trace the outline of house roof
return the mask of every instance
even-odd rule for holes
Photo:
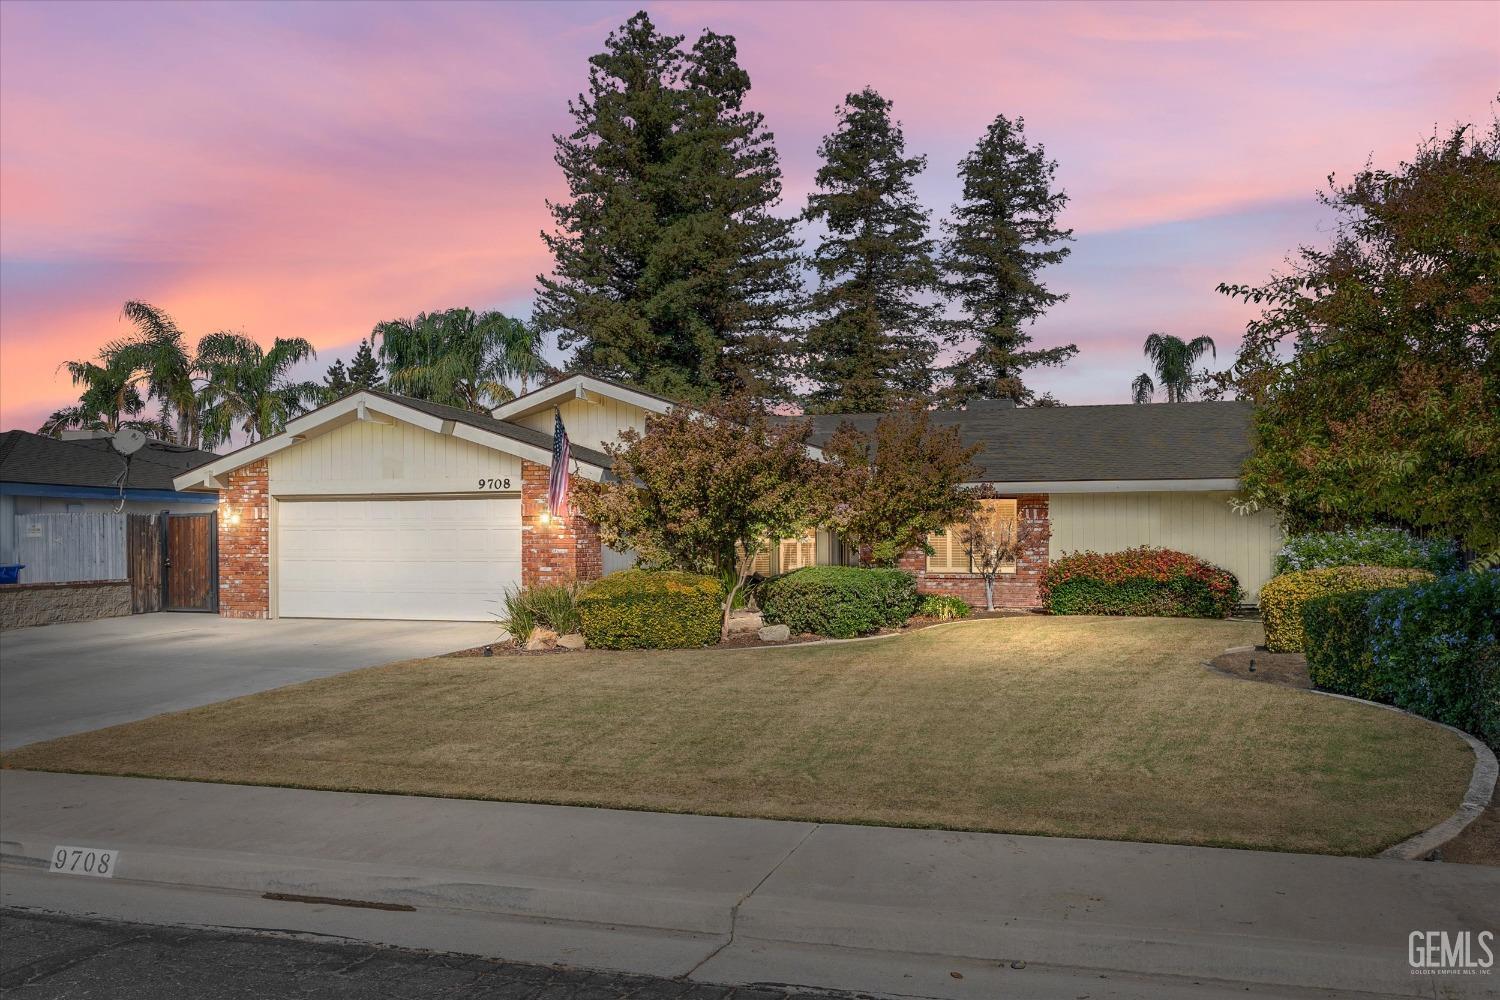
[[[1242,465],[1252,452],[1251,403],[1234,401],[1017,408],[985,403],[966,410],[932,411],[934,424],[959,427],[962,442],[981,446],[974,461],[983,471],[980,482],[1039,484],[1043,483],[1188,480],[1238,480]],[[814,443],[821,445],[845,420],[866,431],[873,429],[879,414],[812,416]]]
[[[652,393],[632,385],[575,373],[501,404],[490,412],[493,417],[507,420],[544,410],[569,399],[588,399],[594,396],[606,396],[627,402],[649,412],[664,413],[681,403]]]
[[[437,433],[456,437],[541,463],[551,462],[552,435],[480,413],[372,389],[363,389],[288,421],[284,431],[177,474],[175,482],[179,490],[217,490],[223,486],[217,477],[292,446],[310,434],[326,431],[352,420],[373,419],[369,414],[402,420]],[[612,461],[606,453],[585,447],[573,446],[569,451],[587,477],[597,479],[606,474]]]
[[[117,487],[124,463],[107,438],[64,440],[13,429],[0,434],[0,482],[81,487]],[[148,441],[146,445],[131,456],[126,489],[173,490],[173,478],[194,467],[218,458],[213,452],[164,444],[158,441]]]

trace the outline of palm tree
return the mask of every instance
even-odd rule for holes
[[[203,394],[202,438],[209,447],[227,440],[236,430],[244,433],[250,443],[281,432],[287,420],[320,402],[320,386],[313,381],[290,382],[286,375],[295,364],[316,356],[311,344],[304,338],[277,338],[268,351],[244,334],[221,332],[203,336],[198,345],[197,366],[207,381]]]
[[[172,435],[180,443],[196,447],[201,443],[201,385],[195,377],[197,365],[185,342],[184,335],[169,315],[145,302],[133,300],[125,303],[121,314],[136,325],[136,336],[132,339],[111,342],[102,353],[133,369],[133,382],[145,385],[147,398],[158,400],[162,407],[162,423],[172,428]]]
[[[1144,354],[1152,363],[1157,375],[1157,380],[1166,392],[1168,402],[1181,402],[1189,399],[1199,375],[1193,367],[1204,352],[1212,352],[1216,358],[1215,342],[1209,336],[1200,336],[1189,342],[1169,334],[1151,333],[1144,342]],[[1138,404],[1150,403],[1158,386],[1147,373],[1140,373],[1132,383],[1133,401]]]
[[[64,429],[87,429],[113,432],[136,422],[145,403],[133,381],[134,370],[124,361],[103,351],[98,363],[89,361],[66,362],[60,366],[68,371],[74,385],[83,387],[77,405],[54,411],[38,432],[56,437]]]
[[[414,397],[483,413],[515,395],[504,381],[517,376],[524,390],[530,379],[546,367],[540,356],[540,333],[533,327],[494,310],[480,313],[461,307],[378,324],[371,335],[380,337],[379,355],[391,372],[391,389]]]

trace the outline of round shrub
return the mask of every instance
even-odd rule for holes
[[[935,618],[941,621],[949,621],[968,617],[973,610],[966,601],[952,595],[929,594],[922,597],[915,614],[921,617]]]
[[[1039,592],[1044,605],[1054,614],[1079,614],[1223,618],[1231,612],[1242,594],[1235,576],[1227,570],[1192,555],[1163,548],[1141,547],[1110,554],[1087,552],[1069,554],[1051,563],[1043,573]]]
[[[576,608],[589,647],[615,649],[700,647],[719,641],[724,593],[718,579],[685,572],[626,570],[611,574],[589,585],[576,599]]]
[[[771,624],[786,624],[794,634],[805,632],[837,638],[849,638],[885,627],[898,627],[914,614],[919,603],[914,576],[902,570],[818,565],[766,580],[760,587],[758,599],[765,621]]]
[[[1379,590],[1432,579],[1433,573],[1420,569],[1368,566],[1344,566],[1294,572],[1277,576],[1263,586],[1260,593],[1260,608],[1269,649],[1278,652],[1302,652],[1304,643],[1302,615],[1304,605],[1313,598],[1329,594]]]
[[[1289,538],[1277,553],[1275,566],[1277,574],[1338,566],[1377,566],[1425,569],[1439,575],[1457,570],[1462,565],[1458,548],[1453,541],[1442,539],[1420,539],[1406,531],[1395,528],[1362,528],[1301,534]]]

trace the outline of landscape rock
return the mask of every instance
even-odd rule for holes
[[[777,642],[790,640],[790,631],[788,625],[782,624],[761,627],[758,631],[758,638],[764,642]]]
[[[555,631],[539,626],[533,628],[524,647],[526,651],[539,651],[550,650],[556,646],[559,638]]]
[[[728,634],[733,635],[757,631],[764,626],[763,616],[758,612],[743,610],[738,610],[731,614],[728,621]]]
[[[579,633],[572,633],[559,636],[556,640],[556,646],[567,650],[576,651],[582,650],[586,648],[586,641],[584,636]]]

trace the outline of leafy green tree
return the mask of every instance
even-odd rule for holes
[[[462,307],[377,324],[371,337],[380,339],[379,356],[391,373],[390,384],[393,391],[421,399],[484,413],[515,395],[505,381],[519,371],[533,371],[540,358],[535,331],[522,322],[497,311],[478,312]]]
[[[826,231],[811,262],[820,282],[810,304],[814,320],[803,336],[803,374],[814,386],[804,399],[808,411],[825,413],[886,411],[904,400],[927,398],[933,387],[932,364],[941,334],[939,269],[933,259],[934,243],[928,233],[928,214],[917,201],[911,180],[925,168],[925,156],[907,156],[902,128],[890,118],[891,103],[869,87],[848,96],[838,111],[838,125],[819,147],[822,160],[804,218],[821,224]]]
[[[303,338],[276,338],[269,351],[244,334],[221,332],[204,336],[199,342],[197,365],[208,381],[204,389],[203,439],[211,447],[229,440],[232,434],[243,433],[250,443],[280,433],[288,420],[321,401],[321,386],[313,382],[290,380],[289,375],[295,365],[316,356],[311,344]]]
[[[1196,386],[1203,383],[1205,376],[1193,368],[1204,353],[1212,352],[1216,358],[1216,347],[1211,337],[1200,336],[1189,342],[1170,334],[1152,333],[1144,341],[1144,354],[1151,361],[1158,378],[1154,381],[1148,373],[1140,373],[1132,382],[1132,399],[1137,404],[1151,403],[1158,386],[1165,391],[1168,402],[1183,402],[1190,398]]]
[[[962,341],[972,347],[945,370],[952,382],[942,395],[947,403],[962,405],[974,399],[1011,399],[1021,405],[1032,403],[1036,394],[1024,383],[1023,372],[1035,366],[1061,366],[1079,351],[1075,344],[1032,350],[1032,336],[1023,329],[1068,296],[1050,291],[1039,279],[1041,270],[1068,257],[1072,230],[1059,228],[1056,220],[1069,198],[1055,187],[1056,162],[1047,158],[1044,146],[1027,144],[1023,118],[1012,121],[1002,114],[996,117],[977,146],[958,165],[964,196],[946,222],[942,256],[946,293],[960,304],[964,315],[958,327]]]
[[[784,340],[800,291],[795,223],[770,214],[782,195],[779,159],[762,115],[744,108],[750,78],[738,64],[734,38],[705,31],[685,54],[682,36],[663,35],[642,11],[608,37],[605,51],[591,58],[588,92],[570,103],[574,131],[555,137],[556,157],[568,183],[569,199],[548,205],[556,228],[542,236],[554,258],[552,276],[540,276],[536,318],[541,328],[558,331],[559,347],[572,350],[571,369],[630,382],[675,398],[698,400],[739,392],[781,398],[789,392]]]
[[[677,569],[716,576],[728,582],[722,626],[727,637],[728,617],[749,575],[754,557],[776,538],[798,537],[817,524],[828,506],[824,490],[826,471],[807,451],[812,426],[806,421],[772,422],[757,401],[715,401],[700,409],[677,407],[665,414],[648,416],[644,433],[627,428],[616,443],[608,445],[614,475],[609,482],[578,482],[574,494],[577,511],[597,526],[603,543],[619,550],[634,549],[644,567]]]
[[[347,376],[351,387],[358,389],[368,388],[377,389],[383,386],[381,366],[374,353],[370,339],[363,339],[360,344],[348,368]]]
[[[968,518],[975,507],[975,496],[963,484],[977,481],[981,471],[972,463],[980,445],[963,446],[956,426],[934,426],[928,410],[920,406],[908,406],[881,418],[869,434],[846,422],[839,427],[821,449],[832,465],[835,497],[833,524],[848,541],[859,546],[868,546],[875,564],[891,566],[910,549],[928,550],[927,536]]]
[[[56,437],[65,429],[103,430],[113,432],[125,426],[139,426],[139,415],[146,404],[134,381],[135,370],[114,358],[101,358],[102,364],[89,361],[66,362],[62,367],[68,371],[74,385],[82,387],[79,403],[54,411],[39,429],[38,433]]]
[[[1500,126],[1499,119],[1482,135],[1467,126],[1431,138],[1394,171],[1367,166],[1341,187],[1332,182],[1322,199],[1338,219],[1330,247],[1302,247],[1281,273],[1262,286],[1220,285],[1220,291],[1263,305],[1262,316],[1250,323],[1233,369],[1214,380],[1216,393],[1234,392],[1255,402],[1256,451],[1246,464],[1242,484],[1250,501],[1280,511],[1291,531],[1384,523],[1452,537],[1479,553],[1500,548],[1500,307]]]

